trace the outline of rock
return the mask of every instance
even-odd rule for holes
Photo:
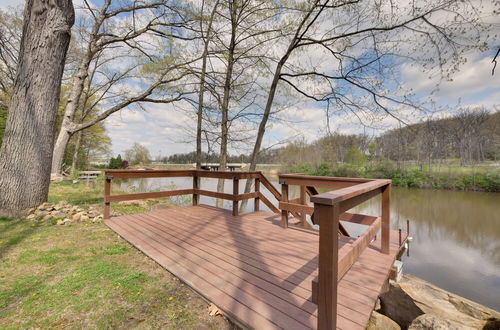
[[[463,325],[460,323],[446,319],[440,317],[432,314],[423,314],[415,319],[408,328],[408,330],[466,330],[475,329],[468,326]]]
[[[80,221],[82,216],[84,215],[84,212],[79,212],[77,213],[72,216],[72,220],[76,222]]]
[[[52,217],[59,219],[62,219],[67,217],[67,214],[64,212],[54,212],[53,214],[52,212]]]
[[[81,215],[80,220],[81,222],[85,222],[89,221],[90,218],[86,215]]]
[[[48,214],[44,216],[42,220],[45,221],[49,220],[53,218],[50,214]]]
[[[73,185],[74,184],[78,184],[79,182],[79,180],[72,180]]]
[[[488,319],[500,319],[500,313],[464,298],[446,291],[416,277],[409,275],[405,275],[399,284],[399,288],[409,296],[423,313],[430,314],[443,319],[459,323],[472,328],[482,328],[486,324]]]
[[[50,181],[55,183],[59,183],[63,181],[64,180],[64,176],[60,174],[51,173]]]
[[[31,214],[27,216],[27,219],[30,220],[35,220],[36,218],[35,214]]]
[[[397,284],[390,286],[390,290],[380,295],[380,313],[395,321],[402,329],[407,329],[413,320],[424,313],[415,303],[411,297]]]
[[[370,316],[370,318],[368,324],[366,328],[368,330],[399,330],[401,329],[399,325],[388,317],[375,311],[374,310]]]
[[[136,206],[144,207],[148,207],[148,205],[147,201],[143,200],[134,200],[132,201],[122,201],[117,204],[121,205]]]

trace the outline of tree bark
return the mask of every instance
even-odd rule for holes
[[[74,175],[76,171],[78,163],[78,155],[80,147],[82,135],[82,131],[78,131],[77,135],[77,139],[75,143],[75,148],[73,153],[71,169],[71,174]]]
[[[221,109],[221,138],[220,149],[219,170],[225,171],[227,167],[228,132],[228,127],[229,105],[231,90],[231,83],[234,65],[234,56],[236,45],[237,15],[237,6],[233,3],[231,3],[231,38],[228,50],[228,54],[227,67],[225,79],[223,99]],[[224,192],[224,179],[218,179],[217,192]],[[217,207],[223,207],[223,199],[217,199],[216,204]]]
[[[74,9],[71,0],[28,0],[25,7],[23,29],[19,62],[7,122],[4,139],[0,152],[0,215],[5,216],[19,216],[25,214],[28,209],[47,201],[54,139],[54,135],[61,82],[67,50],[69,45],[71,28],[74,22]]]
[[[206,70],[209,44],[213,21],[216,11],[219,2],[217,1],[214,5],[211,15],[209,19],[209,24],[207,28],[207,32],[204,43],[204,48],[202,56],[202,64],[200,80],[200,87],[198,99],[197,120],[196,150],[196,169],[201,169],[202,153],[202,128],[203,110],[204,104],[205,82]],[[202,28],[203,22],[204,21],[200,20],[200,24]]]

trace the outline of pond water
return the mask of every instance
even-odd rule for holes
[[[408,253],[403,256],[404,272],[417,276],[445,289],[499,311],[500,307],[500,193],[423,190],[399,188],[393,187],[391,199],[391,228],[396,229],[401,228],[406,231],[406,220],[410,220],[410,233],[413,238]],[[140,192],[191,188],[192,178],[156,178],[152,179],[136,179],[119,182],[119,189]],[[375,198],[355,208],[358,212],[374,215],[380,215],[380,200]],[[201,189],[216,191],[217,179],[201,179]],[[175,203],[190,205],[191,196],[172,197]],[[215,198],[200,196],[200,203],[215,205]],[[272,195],[261,185],[261,191],[274,203]],[[228,180],[225,185],[225,192],[232,193],[232,184]],[[353,237],[359,229],[352,226],[347,228]],[[291,189],[291,198],[297,197],[299,191]],[[253,199],[248,202],[248,210],[253,209]],[[232,203],[226,200],[224,207],[230,209]],[[243,179],[240,183],[240,190],[243,191],[245,182]],[[280,190],[276,178],[271,182]],[[266,210],[265,205],[261,202],[261,209]]]

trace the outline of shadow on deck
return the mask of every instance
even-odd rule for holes
[[[318,306],[313,300],[313,284],[318,275],[318,257],[319,233],[291,226],[286,229],[282,226],[283,220],[279,214],[260,211],[235,216],[229,211],[204,205],[186,207],[176,207],[132,215],[114,217],[105,221],[106,225],[217,306],[242,326],[258,329],[282,328],[287,329],[316,329],[318,325]],[[390,231],[389,253],[381,253],[381,238],[370,242],[348,266],[342,275],[340,268],[337,289],[337,316],[334,325],[340,329],[364,329],[378,297],[387,282],[391,267],[400,249],[397,231]],[[358,239],[338,235],[338,260],[343,260],[354,250],[359,249]]]

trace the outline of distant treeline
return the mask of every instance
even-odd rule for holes
[[[459,111],[455,116],[444,119],[431,120],[388,131],[377,138],[364,135],[347,135],[337,134],[324,137],[310,143],[304,140],[296,140],[283,147],[264,150],[259,156],[259,163],[277,163],[287,165],[306,163],[318,164],[323,162],[342,163],[359,163],[366,159],[386,159],[394,161],[399,165],[410,162],[419,166],[430,165],[437,165],[450,159],[458,159],[462,166],[472,165],[477,162],[488,160],[500,160],[500,111],[492,114],[482,109]],[[168,157],[164,157],[160,160],[167,163],[195,163],[195,152],[182,154],[175,154]],[[229,162],[249,162],[249,155],[229,155]],[[220,155],[213,153],[203,153],[203,162],[218,162]]]
[[[480,109],[461,111],[453,117],[444,119],[432,120],[391,130],[378,137],[370,137],[363,135],[345,135],[337,134],[324,137],[310,143],[304,140],[296,140],[283,147],[265,150],[259,157],[259,163],[269,164],[276,163],[284,165],[287,171],[298,172],[314,175],[384,178],[392,179],[394,186],[425,188],[491,191],[500,192],[500,171],[496,165],[475,167],[479,163],[500,161],[500,111],[492,114]],[[186,154],[179,154],[163,158],[166,163],[193,163],[195,159],[195,152]],[[248,162],[248,155],[229,156],[229,162]],[[204,154],[204,162],[218,162],[218,154]]]
[[[161,162],[173,164],[188,164],[196,162],[196,152],[189,152],[191,153],[180,154],[176,154],[169,156],[160,158]],[[242,154],[240,155],[228,155],[228,163],[247,163],[251,160],[249,155]],[[220,159],[219,154],[215,153],[210,153],[202,152],[202,158],[203,162],[208,163],[218,163]]]

